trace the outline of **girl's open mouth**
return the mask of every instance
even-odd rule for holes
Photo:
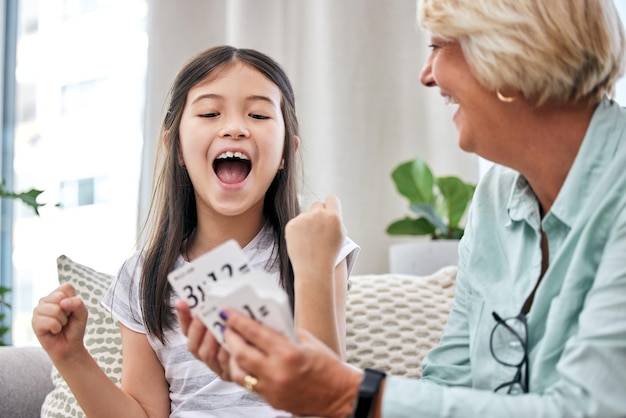
[[[235,152],[227,151],[220,154],[214,161],[213,166],[214,171],[220,181],[226,184],[236,184],[245,180],[251,171],[251,162],[248,156],[238,151]]]

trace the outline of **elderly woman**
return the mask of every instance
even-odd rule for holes
[[[373,417],[614,417],[626,415],[626,151],[626,112],[609,98],[625,66],[625,34],[612,0],[418,0],[419,23],[432,34],[431,52],[420,76],[424,86],[437,87],[446,101],[459,108],[454,116],[460,147],[496,163],[478,185],[461,245],[456,295],[441,343],[426,356],[422,380],[413,380],[349,368],[309,334],[301,331],[296,345],[231,309],[224,312],[227,322],[225,337],[230,353],[221,350],[210,337],[191,349],[212,367],[230,373],[231,379],[263,396],[272,405],[301,415]],[[289,252],[295,268],[307,254],[303,247]],[[300,228],[316,220],[295,219],[294,225]],[[288,246],[298,228],[287,229]],[[188,325],[190,319],[183,309],[179,318]]]

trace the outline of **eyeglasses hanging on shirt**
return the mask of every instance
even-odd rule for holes
[[[496,361],[505,366],[517,368],[517,371],[512,380],[504,382],[494,389],[494,392],[506,391],[506,393],[511,394],[528,393],[529,389],[528,348],[527,338],[528,334],[527,322],[525,314],[521,313],[514,317],[503,319],[495,312],[491,312],[496,322],[491,334],[490,341],[490,350],[492,355]]]

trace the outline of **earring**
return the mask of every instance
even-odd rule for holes
[[[515,101],[515,97],[511,97],[505,96],[501,93],[499,87],[496,91],[496,94],[498,98],[501,102],[508,103]]]

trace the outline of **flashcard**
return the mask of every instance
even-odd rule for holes
[[[295,342],[295,333],[292,313],[287,295],[272,275],[262,270],[253,270],[243,252],[235,240],[230,240],[169,274],[168,279],[178,296],[185,299],[194,314],[201,318],[205,325],[221,344],[225,346],[223,338],[224,322],[218,314],[225,308],[235,308],[245,313],[258,322],[273,328]]]
[[[289,336],[293,336],[295,341],[293,317],[288,297],[286,293],[278,284],[273,276],[265,271],[256,270],[245,276],[245,278],[232,281],[232,285],[235,286],[240,282],[244,281],[250,284],[255,294],[256,300],[263,302],[265,309],[269,309],[271,313],[267,318],[261,321],[277,330],[283,334]],[[255,306],[253,301],[251,306]]]
[[[211,286],[208,296],[208,301],[198,315],[220,343],[224,345],[222,330],[225,325],[219,314],[224,308],[235,308],[246,314],[253,319],[276,330],[291,340],[295,342],[295,334],[292,317],[290,310],[286,311],[275,298],[261,299],[255,289],[255,280],[239,280],[236,286],[226,286],[230,288],[229,294],[218,296],[210,291],[222,287],[220,283]],[[276,284],[277,291],[284,293],[284,291]]]
[[[236,241],[229,240],[203,255],[168,274],[168,279],[178,296],[185,299],[193,311],[206,302],[206,289],[210,284],[218,281],[240,277],[251,271],[248,260]]]
[[[227,307],[241,309],[240,304],[240,300],[249,300],[255,297],[250,287],[242,284],[235,288],[230,288],[228,293],[220,296],[218,296],[214,293],[210,295],[207,303],[199,313],[199,316],[206,326],[213,334],[220,344],[225,345],[223,336],[224,322],[219,315],[222,310]],[[223,286],[214,286],[218,288]]]

